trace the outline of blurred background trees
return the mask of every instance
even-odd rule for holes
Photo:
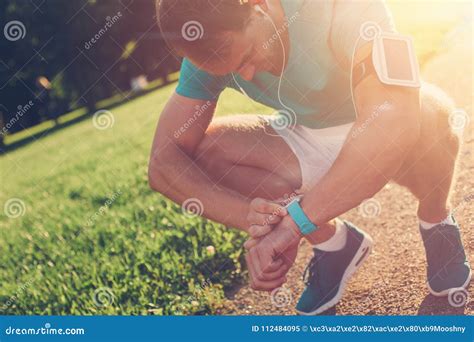
[[[155,0],[33,0],[29,1],[17,0],[5,0],[0,2],[0,102],[0,120],[4,127],[8,122],[8,135],[49,119],[57,120],[58,116],[79,107],[86,107],[89,112],[94,112],[97,101],[116,95],[126,99],[130,94],[132,80],[139,77],[138,85],[161,78],[166,82],[168,74],[179,69],[179,60],[172,56],[160,36],[155,16]],[[16,26],[17,32],[7,30],[13,21],[19,21],[24,27]],[[22,110],[29,101],[35,103],[28,111]]]

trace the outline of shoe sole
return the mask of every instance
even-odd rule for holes
[[[459,287],[450,288],[442,291],[441,292],[437,292],[432,289],[429,284],[429,281],[426,282],[429,291],[433,296],[440,297],[448,296],[451,290],[458,289],[466,289],[469,284],[471,280],[472,272],[472,270],[470,270],[469,276],[463,285]]]
[[[354,257],[344,273],[343,277],[340,284],[338,291],[335,297],[322,306],[316,310],[311,312],[303,312],[296,310],[298,314],[303,315],[310,316],[319,314],[323,312],[336,305],[340,301],[347,286],[349,280],[356,272],[359,269],[370,254],[372,250],[373,240],[368,234],[364,234],[364,239]]]

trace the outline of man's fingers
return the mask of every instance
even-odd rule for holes
[[[278,259],[272,261],[271,264],[264,268],[264,273],[270,273],[275,271],[281,268],[282,265],[284,265],[284,261],[282,258],[278,258]]]
[[[250,285],[253,289],[254,287],[254,281],[255,277],[254,270],[251,258],[249,254],[247,253],[245,257],[247,265],[248,271],[249,271]]]
[[[283,276],[277,277],[277,273],[265,275],[265,277],[269,276],[270,280],[265,280],[261,279],[262,275],[257,273],[254,266],[255,264],[252,258],[249,253],[245,256],[247,264],[250,278],[250,287],[255,290],[266,291],[270,291],[274,289],[283,285],[287,281],[284,270],[278,270]],[[286,266],[282,266],[283,269]]]
[[[274,202],[270,201],[260,198],[256,198],[252,200],[251,205],[253,207],[255,211],[260,213],[273,215],[276,216],[282,216],[286,215],[286,208],[279,203]]]
[[[269,214],[263,213],[259,213],[254,211],[250,211],[247,217],[247,222],[251,225],[269,225],[279,223],[281,220],[281,216],[275,215],[277,214],[267,213]]]
[[[259,280],[273,280],[277,279],[286,274],[289,269],[288,265],[287,264],[283,259],[284,258],[279,258],[271,263],[271,265],[266,269],[268,270],[264,273],[260,272],[254,274],[254,277],[258,279]],[[255,261],[259,262],[253,258],[252,263],[252,268],[255,269]],[[258,242],[252,242],[257,240],[255,240],[248,240],[255,244]]]
[[[258,280],[261,281],[272,281],[283,278],[287,273],[288,272],[290,267],[287,266],[289,265],[283,264],[280,268],[272,272],[268,272],[258,275]]]
[[[259,240],[255,238],[251,238],[244,243],[244,248],[247,250],[249,250],[258,244]]]
[[[264,241],[261,242],[263,243],[250,251],[253,252],[257,255],[254,258],[255,264],[255,268],[258,273],[270,272],[280,267],[280,265],[275,265],[273,258],[273,251],[270,244],[263,244]],[[282,263],[281,258],[277,258],[278,262]]]
[[[287,280],[285,276],[275,280],[269,281],[264,281],[258,280],[258,279],[251,283],[251,285],[252,289],[256,290],[265,291],[270,291],[274,290],[274,289],[282,286]]]
[[[266,235],[267,234],[272,230],[272,226],[270,225],[251,225],[249,228],[248,232],[251,237],[254,238],[259,238]]]
[[[255,263],[251,256],[247,253],[246,258],[250,279],[250,287],[255,290],[264,291],[270,291],[280,286],[285,283],[287,279],[285,275],[286,273],[282,276],[277,278],[277,277],[273,278],[269,280],[264,280],[260,279],[262,275],[257,272],[255,268]]]
[[[251,260],[251,261],[255,276],[256,276],[263,273],[261,262],[258,250],[260,249],[259,245],[257,244],[258,245],[248,250],[248,254]]]

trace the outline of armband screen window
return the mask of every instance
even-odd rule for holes
[[[374,66],[381,81],[386,84],[415,87],[419,87],[420,83],[418,66],[411,38],[406,36],[389,34],[382,34],[375,39],[373,55]]]

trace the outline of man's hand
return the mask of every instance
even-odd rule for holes
[[[286,280],[285,276],[293,264],[297,255],[298,246],[302,236],[297,226],[289,216],[285,216],[277,226],[269,233],[263,237],[258,239],[252,239],[246,242],[245,246],[248,251],[246,259],[250,275],[250,283],[252,288],[256,290],[270,291],[282,285]]]
[[[275,225],[279,223],[283,217],[287,215],[287,211],[285,207],[279,203],[260,198],[256,198],[251,201],[247,219],[249,226],[248,233],[254,240],[262,237],[269,233]]]

